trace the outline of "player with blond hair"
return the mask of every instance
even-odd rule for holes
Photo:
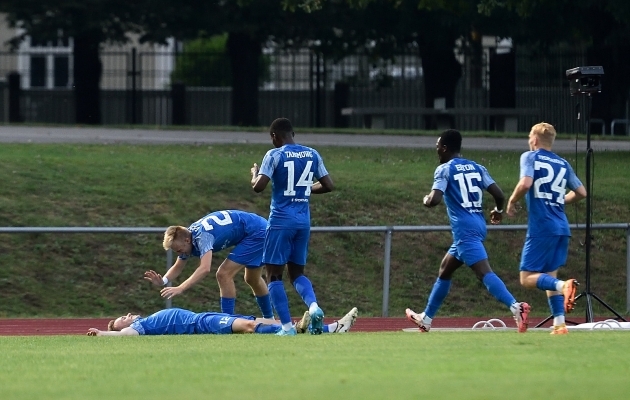
[[[516,204],[521,198],[526,197],[528,216],[528,228],[520,264],[520,284],[527,288],[536,288],[546,291],[550,308],[553,316],[553,327],[552,334],[568,334],[564,314],[571,312],[574,307],[577,281],[571,278],[565,281],[557,279],[558,269],[566,264],[570,234],[570,230],[565,211],[565,204],[570,204],[585,198],[588,193],[566,160],[551,151],[556,135],[556,129],[550,124],[543,122],[533,126],[529,134],[529,144],[530,150],[522,154],[520,160],[520,179],[509,199],[506,210],[509,216],[514,216],[516,212]]]
[[[200,281],[210,272],[213,253],[230,247],[234,247],[230,253],[217,270],[216,276],[220,291],[221,303],[221,312],[234,315],[236,297],[235,276],[241,269],[245,268],[244,280],[251,287],[264,318],[273,318],[273,311],[266,283],[262,276],[262,254],[267,223],[266,219],[256,214],[237,210],[226,210],[210,213],[192,224],[187,228],[180,226],[169,226],[164,233],[163,246],[165,250],[173,249],[178,255],[177,260],[164,276],[152,270],[145,272],[144,277],[155,285],[164,287],[161,291],[161,296],[169,300],[189,289]],[[191,256],[200,257],[199,265],[192,275],[178,286],[165,286],[179,276]]]

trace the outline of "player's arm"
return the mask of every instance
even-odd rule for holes
[[[130,327],[126,327],[119,331],[102,331],[98,329],[94,328],[89,328],[87,335],[90,336],[136,336],[140,334],[134,329]]]
[[[251,170],[251,185],[255,192],[259,193],[263,191],[267,186],[270,180],[269,176],[259,173],[259,168],[255,162]]]
[[[153,270],[150,270],[144,273],[144,279],[149,281],[156,286],[165,286],[166,284],[163,278],[167,278],[167,282],[171,282],[175,280],[181,273],[187,262],[187,259],[177,258],[176,262],[172,265],[164,276],[161,275]]]
[[[170,299],[175,296],[180,294],[187,290],[202,280],[205,276],[209,274],[211,270],[212,252],[213,251],[209,251],[201,256],[200,263],[196,270],[194,271],[192,275],[178,286],[168,287],[163,288],[160,293],[163,298]]]
[[[587,197],[587,193],[585,187],[582,185],[575,189],[576,190],[571,191],[565,195],[565,205],[567,204],[571,204],[575,202],[579,201]]]
[[[334,185],[332,180],[329,175],[325,175],[320,178],[315,184],[313,184],[311,189],[311,193],[316,194],[321,194],[331,192],[334,190]]]
[[[496,183],[493,183],[486,189],[495,200],[495,208],[491,211],[490,215],[492,216],[490,220],[491,224],[498,224],[501,222],[502,218],[503,209],[505,201],[504,193],[501,189]]]
[[[428,195],[424,196],[423,201],[424,206],[428,207],[430,208],[438,205],[441,201],[443,196],[443,192],[440,190],[436,189],[432,189],[430,193]]]
[[[528,191],[531,187],[533,183],[533,177],[527,176],[523,176],[519,181],[514,189],[512,194],[509,198],[506,211],[509,216],[514,216],[516,211],[516,203],[525,196]]]

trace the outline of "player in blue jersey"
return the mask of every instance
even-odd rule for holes
[[[92,336],[119,336],[142,335],[194,334],[225,334],[248,333],[274,334],[281,330],[282,326],[275,320],[233,314],[209,312],[196,313],[191,311],[178,308],[170,308],[161,310],[144,318],[138,315],[127,314],[109,322],[107,331],[102,331],[96,328],[89,328],[87,335]],[[355,323],[358,309],[354,308],[339,320],[325,326],[325,333],[347,333]],[[306,313],[304,318],[296,323],[300,332],[304,333],[311,317]]]
[[[321,194],[333,191],[333,183],[324,165],[322,158],[315,149],[295,143],[293,127],[287,118],[278,118],[271,123],[270,130],[271,139],[275,148],[266,153],[259,168],[256,163],[251,169],[251,183],[255,192],[261,192],[272,182],[271,202],[263,256],[272,303],[284,328],[278,335],[295,335],[296,331],[291,323],[288,299],[282,282],[285,263],[286,264],[290,281],[309,309],[311,319],[311,333],[316,334],[322,333],[324,313],[318,305],[311,282],[304,274],[310,236],[310,208],[309,203],[311,194]],[[313,179],[317,179],[318,183],[313,183]]]
[[[525,302],[518,302],[508,290],[503,282],[491,269],[483,242],[486,237],[487,230],[482,206],[483,190],[487,190],[495,200],[496,206],[491,213],[491,224],[499,224],[502,219],[504,196],[502,191],[489,174],[485,167],[462,157],[460,153],[462,138],[459,131],[450,129],[443,132],[437,142],[436,147],[440,164],[435,171],[432,191],[424,197],[423,204],[427,207],[436,207],[444,197],[452,230],[453,243],[442,260],[437,278],[430,295],[424,312],[417,313],[410,309],[406,310],[407,318],[418,326],[421,332],[429,332],[432,320],[450,290],[452,274],[463,264],[467,264],[490,293],[513,313],[519,332],[526,332],[528,325],[528,315],[531,307]]]
[[[210,272],[213,253],[230,247],[234,247],[218,269],[216,276],[220,291],[222,313],[234,314],[236,294],[234,276],[245,267],[244,279],[253,291],[264,318],[273,318],[273,310],[267,286],[262,276],[262,258],[267,222],[265,218],[249,212],[234,210],[225,210],[210,213],[192,224],[187,228],[180,226],[169,226],[164,235],[163,246],[165,250],[171,249],[179,254],[177,260],[163,277],[153,270],[145,272],[145,278],[157,286],[165,286],[161,291],[161,296],[169,300],[187,290],[203,279]],[[166,287],[167,284],[179,276],[191,256],[200,257],[200,264],[192,275],[178,286]]]
[[[568,162],[551,151],[556,135],[555,127],[547,123],[540,123],[533,126],[529,135],[529,151],[522,154],[520,160],[520,179],[509,199],[506,211],[509,216],[515,216],[517,202],[525,196],[528,213],[528,229],[520,263],[520,284],[527,288],[536,288],[547,291],[548,301],[553,317],[554,328],[552,334],[568,334],[565,322],[565,313],[569,313],[574,307],[577,284],[576,279],[561,280],[557,279],[558,269],[566,264],[570,231],[564,206],[587,197],[586,190]]]

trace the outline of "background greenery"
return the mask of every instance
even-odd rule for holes
[[[4,144],[0,149],[0,168],[4,172],[0,201],[0,226],[99,226],[164,227],[175,224],[187,225],[211,211],[232,208],[248,210],[267,217],[270,191],[255,195],[249,184],[249,169],[254,162],[260,162],[269,145],[168,146],[21,144]],[[0,269],[0,316],[110,316],[129,311],[147,313],[164,307],[157,290],[141,279],[146,269],[166,270],[161,234],[1,234],[0,243],[3,265]],[[434,150],[320,147],[320,151],[338,189],[329,194],[312,197],[312,226],[387,225],[447,225],[444,205],[429,210],[421,206],[421,199],[430,189],[437,160]],[[321,305],[329,316],[340,316],[356,305],[363,315],[381,315],[384,233],[313,233],[306,272],[313,281]],[[451,243],[450,232],[393,234],[389,314],[402,316],[406,307],[422,309],[435,279],[440,260]],[[595,154],[594,223],[630,222],[630,191],[626,176],[630,153],[602,152]],[[619,311],[626,311],[626,243],[624,231],[594,231],[592,258],[592,290]],[[518,299],[530,302],[536,315],[547,315],[548,309],[543,292],[522,290],[518,282],[518,264],[525,232],[490,232],[486,243],[492,266]],[[455,275],[453,288],[439,315],[509,315],[502,305],[495,301],[469,271],[464,268]],[[485,165],[508,196],[517,181],[519,152],[493,151],[464,151],[464,155]],[[212,274],[204,282],[173,301],[173,305],[194,310],[219,310],[218,289]],[[582,281],[584,269],[583,231],[576,231],[570,245],[569,266],[561,271],[561,277],[575,276]],[[256,303],[242,279],[237,279],[238,289],[237,312],[258,314]],[[584,204],[566,208],[570,221],[584,223]],[[583,179],[584,155],[565,154]],[[300,315],[304,307],[287,283],[293,315]],[[508,224],[525,224],[526,212],[522,212]],[[213,263],[215,269],[227,254],[219,252]],[[193,272],[195,261],[182,274],[183,279]],[[595,302],[595,314],[609,315]],[[576,312],[583,315],[583,304],[579,302]],[[488,212],[493,206],[492,201],[484,202]]]

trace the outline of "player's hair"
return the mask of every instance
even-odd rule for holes
[[[115,320],[110,320],[107,326],[107,330],[110,331],[114,331],[118,329],[115,329],[114,324],[115,324]]]
[[[276,118],[269,127],[270,133],[274,133],[279,136],[285,138],[289,137],[293,135],[293,128],[291,122],[286,118]]]
[[[460,152],[461,148],[462,138],[461,133],[457,130],[453,129],[450,129],[443,131],[440,137],[440,144],[446,146],[449,152],[454,153]]]
[[[535,125],[531,128],[530,134],[535,136],[539,139],[541,143],[550,147],[554,143],[556,136],[556,131],[554,127],[548,123],[542,122]]]
[[[188,232],[187,228],[180,226],[169,226],[164,234],[163,247],[165,251],[171,249],[173,241],[186,237],[185,236]]]

